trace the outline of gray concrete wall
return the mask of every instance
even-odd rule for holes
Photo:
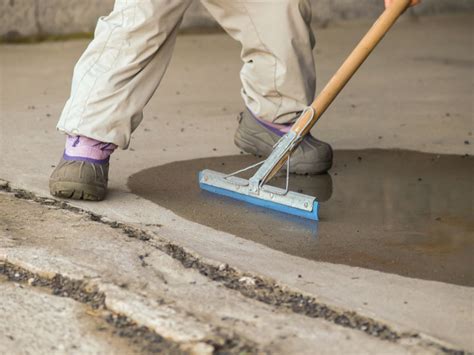
[[[113,7],[113,0],[0,0],[0,39],[9,41],[26,37],[42,37],[50,35],[68,35],[82,33],[89,33],[93,31],[98,17],[107,14]],[[375,17],[383,9],[382,0],[312,0],[314,17],[317,24],[326,25],[331,22],[350,19]],[[411,11],[412,15],[434,14],[474,10],[474,0],[424,0],[423,4]],[[200,28],[212,28],[217,26],[215,22],[197,0],[188,11],[183,22],[183,28],[187,29]]]

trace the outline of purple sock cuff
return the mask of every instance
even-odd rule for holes
[[[249,110],[252,116],[256,121],[258,123],[265,128],[277,135],[281,137],[282,136],[289,132],[292,126],[291,124],[287,125],[285,125],[277,124],[265,121],[257,117]]]
[[[82,136],[72,137],[74,136],[68,136],[65,147],[64,158],[67,160],[74,160],[85,161],[102,164],[108,162],[111,155],[117,147],[117,146],[111,143],[106,143]]]
[[[110,159],[110,157],[105,158],[107,159],[100,160],[84,157],[74,156],[70,156],[64,152],[63,157],[64,160],[69,161],[82,161],[97,164],[103,164],[101,165],[108,163]]]

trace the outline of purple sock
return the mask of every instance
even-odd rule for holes
[[[115,144],[102,142],[97,140],[82,136],[67,136],[66,145],[63,158],[66,160],[81,161],[85,161],[98,164],[104,164],[108,162],[111,155],[117,147]]]
[[[290,131],[292,126],[292,124],[278,124],[266,121],[263,120],[257,117],[252,113],[251,112],[252,115],[258,123],[280,137],[284,135]]]

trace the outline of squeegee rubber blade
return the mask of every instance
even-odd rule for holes
[[[267,208],[284,213],[293,215],[313,220],[318,220],[318,211],[319,205],[317,201],[314,202],[312,211],[307,211],[273,202],[267,200],[263,200],[256,197],[243,194],[233,191],[200,182],[200,188],[209,192],[221,195],[245,202],[262,207]]]

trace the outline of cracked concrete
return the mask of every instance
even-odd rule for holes
[[[19,267],[47,278],[57,274],[72,280],[83,280],[105,295],[104,303],[108,310],[127,316],[138,324],[148,327],[168,340],[189,346],[198,343],[218,343],[225,333],[239,343],[256,345],[248,345],[253,353],[257,348],[265,352],[311,354],[316,346],[322,354],[347,352],[376,353],[382,350],[387,353],[420,353],[442,351],[419,338],[401,338],[396,341],[383,341],[357,330],[345,328],[322,319],[312,318],[278,309],[243,296],[239,292],[227,289],[191,269],[183,267],[178,261],[152,247],[149,241],[132,240],[116,229],[87,219],[83,215],[23,200],[1,193],[0,198],[1,223],[0,260]],[[148,255],[144,266],[140,255]],[[6,311],[7,319],[14,316]]]
[[[274,280],[284,288],[299,292],[333,308],[354,311],[401,332],[416,333],[456,348],[474,351],[472,311],[474,297],[472,288],[416,279],[354,267],[306,260],[189,221],[160,206],[142,199],[128,191],[126,184],[129,176],[143,169],[178,161],[239,154],[232,141],[236,113],[241,109],[238,75],[240,65],[238,46],[224,35],[194,36],[179,37],[173,62],[157,94],[146,110],[144,124],[135,132],[130,151],[115,153],[112,159],[110,193],[106,202],[98,204],[76,202],[72,204],[114,221],[130,224],[180,246],[215,265],[227,264],[243,272]],[[415,22],[402,20],[368,61],[315,129],[318,137],[329,141],[338,149],[401,148],[434,153],[472,155],[472,134],[472,15],[422,18]],[[48,197],[47,179],[64,145],[64,138],[54,132],[54,126],[69,91],[72,67],[86,44],[82,41],[24,46],[0,46],[1,83],[0,98],[0,178],[10,181],[13,187],[23,188]],[[162,295],[167,287],[163,279],[179,287],[174,296],[183,295],[184,304],[195,306],[188,288],[162,270],[182,270],[181,263],[156,255],[134,240],[126,242],[110,233],[77,243],[67,235],[80,236],[81,221],[73,221],[66,234],[50,232],[43,244],[35,244],[35,238],[23,236],[21,248],[13,238],[1,238],[9,258],[36,272],[86,275],[91,278],[114,277],[115,266],[136,291]],[[318,31],[318,81],[324,83],[366,28],[368,23],[350,23]],[[325,344],[325,336],[349,348],[333,325],[317,322],[321,334],[302,335],[303,340]],[[229,293],[217,303],[224,311],[229,304],[243,302],[244,311],[254,307],[255,300]],[[249,320],[227,310],[217,322],[228,327],[232,319],[243,329]],[[311,329],[315,320],[296,314],[289,319],[303,329]],[[208,294],[219,291],[218,285],[199,278],[193,286],[204,284]],[[196,311],[200,319],[212,311],[201,300]],[[110,271],[103,276],[101,266],[95,264],[105,255]],[[273,314],[271,306],[259,305],[266,316]],[[258,334],[258,326],[249,326],[242,334],[253,333]],[[72,247],[83,253],[85,260],[79,260]],[[159,260],[167,260],[166,268],[156,264]],[[144,267],[139,256],[148,254],[143,261],[150,266]],[[266,321],[259,318],[259,325],[267,327]],[[98,251],[87,249],[89,241]],[[357,332],[362,344],[365,333]],[[134,278],[129,271],[134,269],[139,277]],[[56,211],[63,219],[68,212]],[[210,76],[226,80],[209,81]],[[44,223],[30,234],[46,227]],[[280,318],[275,324],[282,324],[285,317]],[[300,342],[287,343],[296,348]]]
[[[109,325],[85,306],[67,298],[56,297],[38,289],[16,283],[0,280],[0,319],[0,354],[54,354],[77,353],[100,354],[126,352],[130,354],[140,354],[140,349],[135,347],[122,338],[113,335]]]

